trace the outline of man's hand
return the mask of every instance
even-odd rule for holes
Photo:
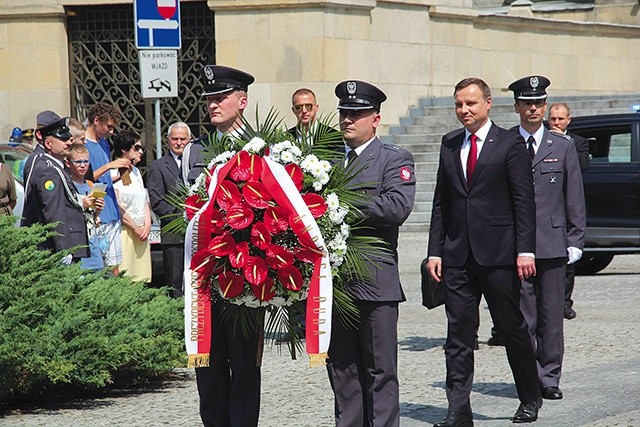
[[[430,275],[436,282],[440,283],[442,279],[442,262],[441,258],[432,258],[428,260],[427,269]]]
[[[536,274],[535,262],[535,258],[527,256],[517,256],[516,264],[517,266],[517,271],[519,279],[523,280],[531,276],[535,276]]]

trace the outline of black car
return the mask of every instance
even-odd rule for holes
[[[577,274],[593,274],[605,268],[616,254],[640,253],[640,113],[574,117],[567,130],[588,139],[591,158],[591,164],[583,175],[586,205],[587,223],[585,249],[582,259],[576,264]]]

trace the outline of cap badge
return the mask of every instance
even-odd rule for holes
[[[211,85],[211,83],[215,83],[215,76],[212,67],[207,66],[205,67],[204,68],[204,73],[205,77],[208,81]]]
[[[534,76],[529,79],[529,83],[532,89],[536,89],[539,85],[539,80],[537,76]]]
[[[356,82],[352,81],[348,82],[347,83],[346,88],[349,95],[355,95],[357,88]]]

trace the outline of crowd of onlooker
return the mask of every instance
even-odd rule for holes
[[[140,135],[130,128],[113,135],[122,113],[114,106],[103,102],[99,102],[89,110],[86,118],[61,117],[53,111],[41,111],[36,118],[36,127],[32,130],[22,131],[18,128],[13,130],[10,142],[33,145],[33,152],[24,163],[22,181],[24,185],[24,207],[20,225],[25,226],[36,223],[55,224],[56,234],[41,244],[42,248],[58,251],[74,250],[64,259],[65,263],[78,262],[84,268],[96,271],[104,270],[116,275],[122,272],[136,280],[151,282],[151,261],[149,241],[152,215],[148,195],[139,170],[136,166],[143,158],[144,149]],[[0,215],[12,214],[16,203],[15,177],[11,169],[0,164]]]

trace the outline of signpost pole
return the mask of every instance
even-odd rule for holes
[[[156,98],[154,102],[155,114],[156,139],[156,159],[162,158],[162,147],[161,143],[162,137],[161,123],[160,104],[160,99]]]

